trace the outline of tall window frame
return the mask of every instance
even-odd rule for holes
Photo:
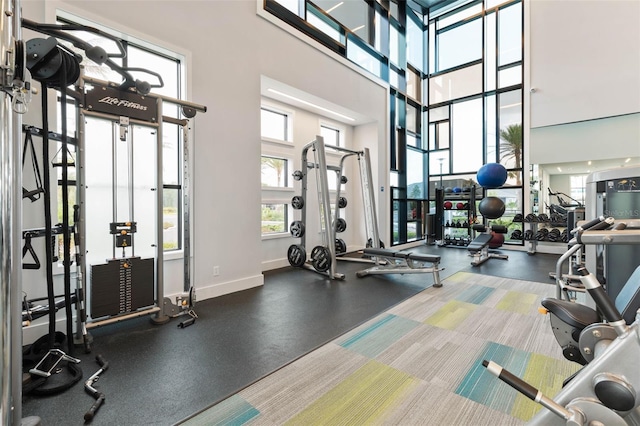
[[[432,173],[430,188],[435,188],[441,179],[451,182],[474,179],[477,166],[488,163],[501,163],[508,169],[508,179],[502,189],[494,190],[491,194],[510,201],[509,208],[500,220],[509,225],[505,244],[522,245],[522,240],[509,238],[514,229],[521,229],[522,225],[511,220],[518,213],[524,213],[524,143],[523,139],[524,115],[523,99],[524,75],[524,9],[522,0],[507,1],[484,9],[483,2],[473,0],[449,10],[427,14],[429,45],[429,73],[425,77],[425,95],[431,101],[424,106],[424,119],[430,125],[425,135],[429,142],[430,163],[434,165],[434,158],[445,159],[446,163],[442,174]],[[471,37],[470,28],[477,45],[472,55],[455,59],[443,64],[439,63],[442,47],[440,36],[447,37],[457,31],[466,32],[460,40]],[[465,165],[465,157],[472,153],[483,160],[479,164]],[[471,120],[475,129],[472,138],[465,137],[464,132],[469,129]],[[448,132],[438,133],[438,123],[447,124]],[[467,106],[474,105],[472,121],[468,115],[472,111]],[[442,112],[449,110],[449,116],[442,116]],[[469,46],[462,40],[460,46]],[[432,213],[436,206],[432,200]],[[448,96],[440,96],[438,90]],[[447,138],[443,147],[443,135]],[[520,51],[514,52],[514,45]],[[435,200],[433,192],[430,197]],[[451,44],[452,38],[446,41]],[[457,87],[457,91],[449,90]]]
[[[119,39],[126,55],[122,58],[113,58],[114,62],[124,67],[134,67],[145,68],[161,74],[164,84],[163,88],[152,88],[151,93],[181,99],[185,89],[184,79],[186,60],[184,56],[178,53],[108,27],[62,11],[57,11],[56,20],[61,24],[87,25],[98,29]],[[163,123],[163,227],[167,226],[176,227],[175,239],[165,239],[162,250],[166,253],[179,252],[183,249],[184,239],[183,201],[184,170],[184,160],[190,161],[183,157],[184,145],[182,129],[177,124]],[[85,57],[85,75],[103,80],[119,83],[121,76],[105,67],[97,64]],[[87,37],[91,38],[97,43],[106,47],[108,52],[114,51],[115,43],[103,37],[80,31],[71,31],[73,35],[91,42]],[[75,116],[73,100],[67,97],[69,103],[67,111],[68,129],[75,129]],[[73,180],[69,180],[70,195],[69,200],[71,212],[76,201],[74,188],[76,184],[75,173],[70,173]],[[179,106],[167,104],[163,109],[163,115],[179,118]],[[156,68],[148,66],[154,59],[163,63]],[[59,171],[57,183],[59,193],[62,186],[61,174]],[[142,73],[142,80],[146,76],[151,82],[155,82],[155,77]],[[58,196],[58,211],[62,210],[62,198]],[[59,116],[60,106],[57,109]],[[91,135],[85,135],[88,139]]]
[[[291,200],[293,192],[293,180],[292,176],[294,167],[293,152],[293,141],[294,111],[271,101],[263,100],[260,107],[261,117],[260,127],[261,132],[261,235],[263,239],[288,237],[290,220],[293,215]]]

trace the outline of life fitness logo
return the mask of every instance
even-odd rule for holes
[[[143,111],[147,111],[148,107],[135,102],[133,102],[115,97],[106,96],[98,101],[100,103],[104,103],[112,106],[129,108]]]

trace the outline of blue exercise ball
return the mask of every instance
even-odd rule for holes
[[[498,188],[502,186],[506,182],[507,178],[507,172],[506,168],[502,165],[498,163],[487,163],[480,168],[477,173],[477,180],[480,185],[485,188]]]
[[[484,218],[489,219],[497,219],[501,217],[505,211],[505,206],[504,202],[499,197],[489,196],[482,199],[478,205],[478,209]]]

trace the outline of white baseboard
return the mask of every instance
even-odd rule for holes
[[[264,276],[261,274],[254,276],[233,281],[202,286],[196,286],[196,302],[219,296],[260,286],[264,284]],[[37,319],[34,324],[22,328],[23,341],[23,345],[32,344],[35,340],[49,333],[47,317]],[[66,320],[64,317],[56,318],[56,330],[66,334]],[[165,296],[173,300],[183,293],[170,294]],[[76,323],[75,310],[74,308],[73,323],[73,332],[76,333]]]
[[[282,258],[280,259],[272,260],[264,262],[262,262],[262,270],[264,271],[268,271],[290,266],[289,262],[288,262],[287,258]]]
[[[261,274],[238,280],[220,283],[205,285],[196,285],[196,302],[240,291],[264,285],[264,276]],[[165,295],[173,300],[177,294],[175,295]]]

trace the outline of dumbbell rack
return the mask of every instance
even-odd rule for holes
[[[302,151],[302,170],[295,173],[294,178],[301,181],[301,196],[294,197],[299,202],[298,208],[301,212],[300,220],[293,221],[290,227],[292,236],[300,238],[300,244],[289,246],[288,258],[292,266],[299,266],[326,275],[331,279],[344,279],[344,274],[336,272],[336,232],[343,232],[346,228],[346,222],[340,217],[341,199],[341,185],[347,181],[343,174],[345,159],[355,155],[358,158],[363,197],[365,216],[365,224],[367,237],[373,241],[374,247],[379,248],[380,241],[379,237],[370,163],[369,150],[357,151],[335,146],[325,146],[323,137],[316,135],[316,139],[305,146]],[[306,236],[305,231],[307,201],[305,203],[308,187],[308,170],[315,170],[320,222],[320,232],[322,236],[322,245],[314,247],[311,253],[311,263],[307,262],[307,255],[305,249]],[[336,171],[337,186],[334,211],[332,216],[327,171]],[[343,154],[340,161],[339,166],[328,166],[326,160],[326,147]],[[311,163],[308,158],[310,148],[314,157]],[[345,249],[347,244],[340,240]]]
[[[564,227],[566,229],[566,224],[555,223],[549,222],[545,222],[523,221],[523,227],[526,233],[526,225],[529,225],[529,229],[531,230],[532,238],[523,240],[528,244],[528,249],[527,253],[531,255],[535,254],[537,247],[540,242],[545,242],[553,244],[555,243],[566,244],[566,242],[561,239],[557,241],[549,241],[545,239],[540,240],[536,238],[537,233],[543,230],[547,230],[548,232],[548,227],[551,226],[556,229]],[[539,227],[540,224],[543,227]]]

